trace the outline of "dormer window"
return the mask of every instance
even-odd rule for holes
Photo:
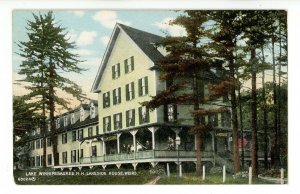
[[[56,128],[60,128],[60,118],[57,118],[56,121]]]
[[[75,122],[75,115],[76,114],[72,113],[71,118],[71,124],[74,124]]]
[[[80,113],[80,120],[81,122],[84,121],[85,113],[83,108],[81,108]]]
[[[95,118],[96,113],[94,104],[92,102],[90,109],[90,114],[91,118]]]
[[[68,117],[66,115],[64,118],[64,126],[67,126],[68,124]]]

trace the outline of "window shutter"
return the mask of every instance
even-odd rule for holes
[[[138,95],[141,96],[142,96],[142,79],[139,79],[138,82]]]
[[[139,113],[139,124],[140,124],[144,123],[142,121],[142,107],[139,107],[138,111]]]
[[[111,131],[111,116],[107,117],[110,118],[107,120],[109,120],[108,124],[109,122],[108,126],[109,125],[108,130],[109,131]]]
[[[164,121],[167,122],[168,122],[168,106],[166,103],[163,108],[164,108],[163,112],[164,110]]]
[[[149,108],[146,108],[146,121],[147,123],[150,122],[150,117]]]
[[[178,117],[177,105],[175,103],[173,106],[174,118],[175,123],[176,122]]]
[[[112,78],[115,79],[116,78],[115,71],[115,66],[112,66]]]
[[[132,109],[132,121],[131,125],[134,126],[135,126],[135,109]]]
[[[120,115],[120,127],[122,130],[122,113],[118,114]]]
[[[103,130],[104,134],[106,131],[105,122],[105,118],[103,118]]]
[[[125,70],[125,74],[128,73],[128,59],[125,59],[124,62]]]
[[[132,56],[131,59],[131,69],[133,72],[134,68],[134,56]]]
[[[147,96],[148,92],[148,77],[145,77],[145,93]]]
[[[121,88],[119,86],[118,91],[119,99],[118,103],[121,103]]]
[[[126,101],[129,101],[129,84],[126,84]]]
[[[129,111],[126,111],[126,127],[129,127]]]
[[[114,126],[114,130],[116,130],[116,114],[114,114],[113,117]]]
[[[107,97],[108,105],[107,107],[110,107],[110,92],[106,92],[108,93],[108,99]]]
[[[116,89],[114,89],[113,92],[113,105],[117,104],[116,103]]]
[[[117,77],[121,76],[120,75],[120,63],[118,63],[117,66],[117,71],[118,73]]]
[[[136,98],[135,97],[135,93],[134,90],[135,92],[134,87],[134,82],[131,82],[132,95],[132,99]]]

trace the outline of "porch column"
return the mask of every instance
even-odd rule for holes
[[[121,133],[118,133],[117,136],[117,149],[118,155],[120,152],[120,140],[119,140]]]
[[[212,137],[212,145],[213,159],[213,164],[215,167],[215,153],[216,155],[215,148],[215,132],[213,131],[210,133]]]
[[[196,151],[197,149],[197,144],[196,135],[194,135],[194,147]]]
[[[102,149],[103,152],[103,155],[107,154],[106,153],[106,147],[105,142],[103,136],[101,139],[102,141],[102,145],[103,143],[102,147],[103,151]]]
[[[136,152],[136,136],[135,136],[138,130],[134,130],[129,132],[133,135],[133,142],[134,148],[134,152]]]
[[[157,128],[151,127],[147,129],[152,133],[152,150],[156,149],[155,148],[155,132],[159,129]]]

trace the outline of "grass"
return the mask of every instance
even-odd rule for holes
[[[145,184],[155,177],[149,174],[148,171],[140,171],[133,175],[109,175],[109,172],[112,172],[116,174],[120,173],[131,172],[135,172],[132,170],[119,170],[115,169],[109,170],[90,170],[76,171],[84,173],[84,175],[77,175],[75,170],[73,175],[65,175],[47,176],[43,176],[39,175],[39,172],[47,172],[51,173],[55,171],[44,168],[43,170],[35,170],[25,171],[17,170],[19,171],[14,171],[14,175],[15,183],[21,185],[90,185],[94,184],[113,185],[119,185]],[[38,174],[35,176],[25,176],[29,172],[35,172]],[[87,175],[90,173],[103,173],[102,175],[96,174],[92,175]],[[71,173],[66,171],[63,173]],[[103,175],[105,173],[107,175]]]
[[[247,178],[234,179],[233,177],[228,175],[226,178],[226,179],[225,183],[223,183],[223,177],[219,175],[207,175],[205,180],[203,182],[202,177],[200,178],[193,175],[184,176],[178,179],[177,179],[176,175],[172,175],[169,177],[161,177],[161,179],[156,183],[159,184],[209,184],[247,184],[249,183]],[[257,178],[253,178],[252,180],[252,184],[273,184],[271,183]]]

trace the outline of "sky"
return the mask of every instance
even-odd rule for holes
[[[71,52],[77,53],[84,62],[80,63],[79,66],[88,70],[83,72],[79,75],[72,72],[64,75],[76,83],[80,85],[89,98],[96,99],[97,95],[90,92],[94,80],[112,32],[114,27],[117,22],[152,33],[163,36],[167,34],[174,35],[181,35],[185,33],[182,27],[168,25],[169,21],[183,12],[167,11],[117,11],[111,10],[93,11],[71,10],[73,11],[63,10],[54,11],[55,21],[62,26],[66,28],[67,34],[71,41],[76,43],[77,48]],[[17,10],[13,12],[13,41],[12,45],[13,49],[13,79],[16,80],[23,78],[18,74],[20,62],[23,60],[17,53],[19,49],[16,43],[20,41],[28,41],[26,31],[27,21],[33,21],[33,17],[32,13],[39,14],[46,14],[46,10],[41,11]],[[13,84],[13,95],[23,95],[26,91],[23,85]]]

